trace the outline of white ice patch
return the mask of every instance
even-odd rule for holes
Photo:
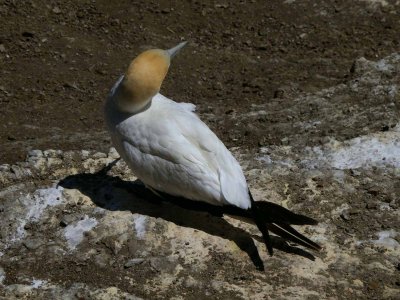
[[[394,239],[399,235],[395,230],[391,229],[391,230],[382,231],[377,233],[378,238],[379,239],[371,241],[375,244],[383,246],[387,248],[397,249],[400,248],[400,246],[399,242],[398,242]]]
[[[28,194],[28,195],[24,197],[23,201],[27,208],[26,214],[24,218],[19,219],[19,225],[16,230],[10,241],[12,244],[24,238],[26,234],[26,232],[24,228],[27,223],[32,222],[38,222],[47,207],[50,207],[60,205],[63,201],[62,194],[63,188],[59,186],[43,189],[39,189],[34,192],[33,195]]]
[[[329,159],[332,166],[339,169],[351,169],[376,166],[383,166],[387,165],[395,167],[400,167],[400,136],[393,136],[393,139],[366,136],[353,139],[348,142],[340,149],[330,154],[330,158]]]
[[[146,223],[147,219],[146,216],[142,215],[136,215],[132,218],[134,218],[134,225],[136,233],[138,239],[142,239],[145,237],[146,231]]]
[[[321,167],[329,167],[342,170],[349,169],[380,167],[391,167],[400,168],[400,135],[399,124],[392,131],[382,132],[358,137],[344,142],[332,141],[322,147],[306,148],[305,153],[306,159],[302,160],[302,165],[307,168],[313,169]]]
[[[42,286],[48,282],[44,280],[33,279],[31,283],[32,288],[36,289]]]
[[[263,155],[265,156],[258,157],[257,160],[267,165],[269,165],[273,163],[273,162],[270,156],[268,155]]]
[[[65,227],[64,231],[64,235],[67,241],[69,249],[73,250],[82,242],[84,235],[84,233],[90,230],[95,227],[98,223],[97,219],[91,218],[90,218],[86,215],[85,215],[83,220],[78,221],[76,224],[72,224]]]
[[[35,202],[30,206],[26,216],[30,221],[38,221],[43,213],[44,209],[50,206],[55,206],[61,204],[62,200],[62,193],[63,187],[51,187],[53,188],[41,189],[36,190],[33,196]]]

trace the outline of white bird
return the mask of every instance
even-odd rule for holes
[[[260,230],[270,255],[273,251],[269,236],[268,229],[285,238],[307,247],[317,250],[321,247],[293,229],[290,225],[316,224],[316,220],[290,212],[284,208],[269,202],[253,200],[240,165],[223,143],[194,112],[196,106],[186,103],[178,103],[161,95],[159,91],[170,65],[170,61],[187,42],[183,42],[168,50],[154,49],[143,52],[132,61],[124,75],[120,77],[112,89],[106,102],[105,109],[106,122],[114,145],[118,152],[135,174],[146,186],[154,191],[168,194],[227,208],[227,213],[252,220]]]

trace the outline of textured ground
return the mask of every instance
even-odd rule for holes
[[[53,149],[72,150],[89,149],[107,151],[110,141],[104,130],[102,110],[104,99],[110,88],[136,54],[148,47],[171,47],[182,39],[190,41],[189,45],[177,58],[163,87],[164,94],[177,100],[199,104],[200,113],[220,116],[208,120],[210,125],[229,146],[255,147],[260,143],[279,145],[288,132],[287,128],[275,128],[283,116],[274,114],[255,123],[244,120],[239,124],[223,116],[248,113],[252,104],[266,104],[270,112],[278,112],[282,106],[290,107],[294,96],[332,86],[345,80],[355,59],[363,56],[373,60],[384,57],[399,50],[400,10],[398,1],[281,1],[174,1],[120,1],[116,4],[109,1],[2,1],[0,3],[0,140],[1,146],[0,161],[9,163],[23,160],[30,149]],[[377,131],[381,125],[365,119],[366,125]],[[354,130],[345,137],[356,137],[360,131]],[[309,110],[304,108],[303,114],[310,114]],[[344,130],[338,126],[333,130]]]
[[[228,217],[216,217],[209,211],[198,211],[159,199],[147,191],[128,170],[122,161],[114,162],[118,157],[114,149],[106,153],[85,151],[31,150],[25,163],[1,166],[0,181],[4,187],[0,194],[1,199],[0,244],[2,295],[6,298],[16,296],[44,298],[66,296],[98,299],[127,297],[189,299],[206,297],[220,299],[296,299],[301,298],[330,299],[349,299],[372,298],[398,299],[400,280],[400,215],[399,211],[400,125],[390,126],[341,142],[334,135],[324,136],[319,147],[300,146],[304,138],[313,139],[313,132],[334,122],[350,129],[368,112],[380,122],[385,119],[388,124],[396,124],[396,104],[399,100],[400,54],[394,54],[376,63],[361,58],[354,63],[353,78],[345,83],[294,99],[290,111],[294,114],[302,107],[316,107],[329,113],[322,119],[307,118],[293,123],[297,133],[287,137],[296,145],[264,146],[256,150],[232,149],[244,168],[255,197],[259,200],[266,199],[314,217],[322,222],[318,226],[304,228],[307,235],[324,246],[320,253],[311,253],[274,237],[276,255],[269,258],[256,229]],[[266,105],[257,105],[246,115],[236,117],[237,121],[269,116]],[[363,101],[348,106],[351,93],[364,93]],[[358,111],[350,120],[345,117],[349,110]],[[287,121],[283,119],[277,128],[284,127]],[[289,115],[286,107],[280,113]]]
[[[0,298],[55,299],[166,299],[400,299],[400,137],[399,112],[400,94],[399,3],[395,1],[284,1],[219,3],[187,2],[181,3],[136,1],[112,6],[106,1],[81,1],[74,3],[30,1],[2,1],[0,5],[0,146]],[[191,42],[175,61],[162,92],[180,101],[195,102],[201,116],[219,135],[239,160],[257,200],[269,200],[320,220],[319,226],[301,228],[305,233],[324,247],[320,253],[313,253],[274,237],[276,254],[269,258],[256,228],[228,217],[220,218],[207,211],[198,211],[160,200],[143,188],[122,162],[112,163],[118,156],[111,148],[102,117],[102,104],[109,88],[135,54],[150,46],[170,47],[182,38]]]

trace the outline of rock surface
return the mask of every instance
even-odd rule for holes
[[[320,220],[320,225],[299,229],[324,247],[320,253],[312,253],[275,237],[273,241],[277,249],[273,257],[269,257],[256,228],[228,217],[216,217],[209,211],[194,210],[156,197],[135,178],[112,148],[109,153],[87,151],[31,150],[25,162],[0,166],[0,296],[10,299],[14,297],[28,298],[117,299],[204,299],[376,299],[398,299],[400,295],[400,214],[399,205],[400,185],[400,134],[399,115],[400,55],[396,53],[376,62],[360,58],[354,63],[351,76],[346,82],[292,99],[293,106],[270,109],[270,104],[253,106],[247,115],[227,116],[236,120],[267,118],[272,114],[278,117],[275,130],[290,127],[282,136],[282,145],[261,144],[258,149],[231,148],[242,165],[256,200],[266,199]],[[262,264],[266,271],[259,271]]]

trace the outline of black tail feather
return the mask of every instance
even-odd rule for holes
[[[319,250],[322,248],[317,244],[309,239],[289,225],[314,225],[318,223],[316,220],[302,215],[296,214],[283,207],[273,203],[267,202],[255,202],[249,190],[250,201],[252,205],[251,210],[254,222],[262,234],[264,241],[270,255],[273,256],[273,249],[269,235],[268,229],[285,239],[314,250]]]
[[[287,224],[275,224],[291,234],[292,235],[302,240],[309,245],[305,247],[307,247],[311,249],[318,250],[318,251],[321,250],[321,246],[311,240],[299,232],[289,225]]]
[[[272,224],[272,223],[267,225],[267,226],[269,230],[285,239],[293,242],[310,249],[316,250],[320,250],[321,248],[319,245],[313,242],[303,235],[295,230],[293,228],[286,224]],[[295,234],[294,234],[290,231],[294,231],[297,233]],[[285,226],[287,228],[282,228]]]

